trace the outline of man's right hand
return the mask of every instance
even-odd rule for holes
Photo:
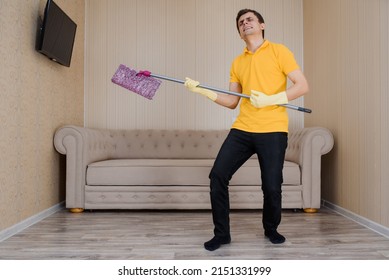
[[[216,100],[218,95],[213,91],[206,89],[198,87],[199,84],[201,84],[197,81],[193,80],[189,78],[186,78],[186,80],[184,84],[186,88],[193,92],[198,93],[204,96],[205,96],[213,101],[215,101]]]

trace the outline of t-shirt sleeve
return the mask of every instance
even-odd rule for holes
[[[291,72],[300,68],[298,64],[295,59],[294,55],[286,46],[282,45],[280,45],[279,52],[279,60],[280,66],[283,72],[287,75]]]
[[[232,82],[240,83],[240,81],[236,73],[235,68],[236,63],[236,59],[232,62],[230,70],[230,82],[231,82],[234,83]]]

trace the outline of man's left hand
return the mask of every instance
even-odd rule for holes
[[[250,101],[253,106],[257,108],[262,108],[267,106],[276,105],[286,104],[288,103],[288,99],[285,91],[281,92],[277,94],[269,95],[267,95],[261,92],[253,90],[251,90]]]

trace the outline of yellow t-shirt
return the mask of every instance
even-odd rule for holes
[[[253,53],[245,49],[243,53],[234,59],[230,71],[230,82],[236,82],[241,85],[243,94],[250,95],[251,90],[255,90],[260,91],[266,94],[276,94],[286,90],[287,82],[287,75],[291,72],[299,68],[293,54],[288,48],[283,45],[270,42],[265,40],[261,47]],[[241,98],[240,112],[232,127],[238,129],[249,132],[265,133],[266,132],[288,132],[288,115],[285,107],[279,106],[269,106],[262,108],[256,108],[252,106],[248,98]]]

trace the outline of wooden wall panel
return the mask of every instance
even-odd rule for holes
[[[225,129],[230,127],[238,111],[221,107],[202,97],[188,91],[180,84],[164,81],[152,102],[111,83],[110,79],[120,63],[125,64],[137,70],[149,70],[157,74],[165,75],[183,80],[187,76],[197,80],[204,84],[228,90],[230,64],[234,57],[243,51],[244,43],[239,37],[235,24],[236,13],[243,8],[254,8],[263,14],[267,25],[266,36],[269,40],[286,44],[295,54],[299,64],[303,65],[303,31],[302,0],[267,0],[261,1],[233,0],[86,0],[86,24],[85,109],[85,124],[89,127],[109,128],[200,129]],[[291,129],[302,127],[304,119],[302,113],[290,110]],[[303,97],[293,103],[302,106]]]

